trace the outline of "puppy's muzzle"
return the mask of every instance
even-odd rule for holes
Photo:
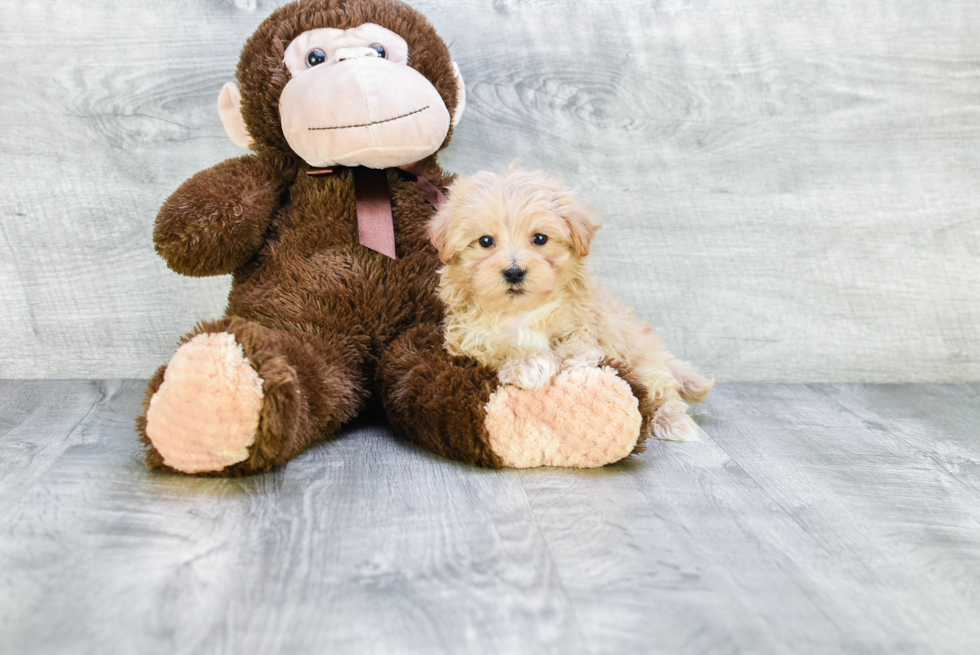
[[[512,265],[511,267],[503,271],[503,276],[508,283],[514,285],[520,284],[525,278],[526,274],[526,270],[520,268],[516,265]]]

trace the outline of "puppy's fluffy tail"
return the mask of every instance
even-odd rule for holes
[[[698,403],[703,402],[705,398],[714,385],[714,379],[707,379],[697,373],[697,369],[693,365],[670,356],[667,364],[679,384],[679,393],[685,401]]]

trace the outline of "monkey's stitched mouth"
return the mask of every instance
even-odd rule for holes
[[[331,130],[348,129],[364,127],[391,122],[405,118],[422,112],[429,109],[430,105],[395,117],[368,123],[342,126],[326,127],[311,127],[307,129],[310,131],[318,131]]]

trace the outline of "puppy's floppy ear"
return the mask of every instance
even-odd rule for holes
[[[450,264],[464,247],[453,240],[454,234],[452,229],[457,217],[463,215],[466,199],[470,197],[474,184],[472,178],[458,178],[446,189],[447,200],[432,218],[427,226],[427,232],[431,243],[437,249],[441,261],[445,264]]]
[[[452,218],[451,203],[445,203],[441,210],[436,213],[430,221],[427,227],[428,235],[431,243],[437,249],[440,259],[444,264],[448,264],[455,253],[450,243],[450,237]]]
[[[571,233],[572,246],[579,257],[585,257],[589,255],[591,242],[600,227],[595,210],[580,203],[572,193],[563,189],[556,193],[555,200],[558,214],[567,224]]]

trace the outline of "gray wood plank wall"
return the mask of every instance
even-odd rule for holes
[[[562,173],[604,216],[606,227],[597,241],[595,263],[600,278],[659,328],[670,348],[726,381],[980,381],[980,4],[973,0],[629,1],[417,0],[448,42],[468,81],[470,108],[443,163],[465,174],[520,158],[525,165]],[[56,2],[1,0],[0,22],[0,377],[147,377],[197,319],[221,315],[228,279],[191,280],[170,273],[152,251],[151,226],[158,206],[186,177],[238,152],[225,138],[214,108],[217,91],[233,74],[241,44],[276,3],[259,0],[79,0]]]

